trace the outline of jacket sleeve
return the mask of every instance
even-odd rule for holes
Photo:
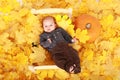
[[[69,43],[72,43],[72,38],[64,29],[60,28],[63,36],[65,40]]]
[[[40,45],[44,47],[44,48],[48,48],[49,47],[51,43],[48,41],[46,36],[44,35],[40,35]]]

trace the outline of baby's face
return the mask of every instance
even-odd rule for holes
[[[43,27],[45,32],[50,32],[54,30],[55,30],[56,26],[56,25],[53,19],[47,19],[43,21]]]

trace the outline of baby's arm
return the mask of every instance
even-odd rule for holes
[[[44,35],[41,35],[40,38],[40,45],[44,47],[45,48],[49,47],[51,43],[51,39],[46,39],[48,38]]]
[[[76,39],[71,37],[65,30],[61,28],[61,31],[64,38],[68,43],[71,43],[76,42]]]

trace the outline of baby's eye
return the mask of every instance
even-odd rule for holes
[[[48,26],[43,26],[46,27]]]

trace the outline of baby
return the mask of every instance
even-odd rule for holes
[[[63,29],[59,27],[58,26],[56,22],[54,17],[50,16],[48,16],[44,18],[42,23],[44,31],[43,32],[40,36],[40,45],[46,49],[50,52],[53,60],[58,67],[61,68],[70,73],[75,73],[75,74],[80,72],[81,70],[80,65],[80,61],[77,51],[67,44],[75,42],[75,39],[74,39]]]

